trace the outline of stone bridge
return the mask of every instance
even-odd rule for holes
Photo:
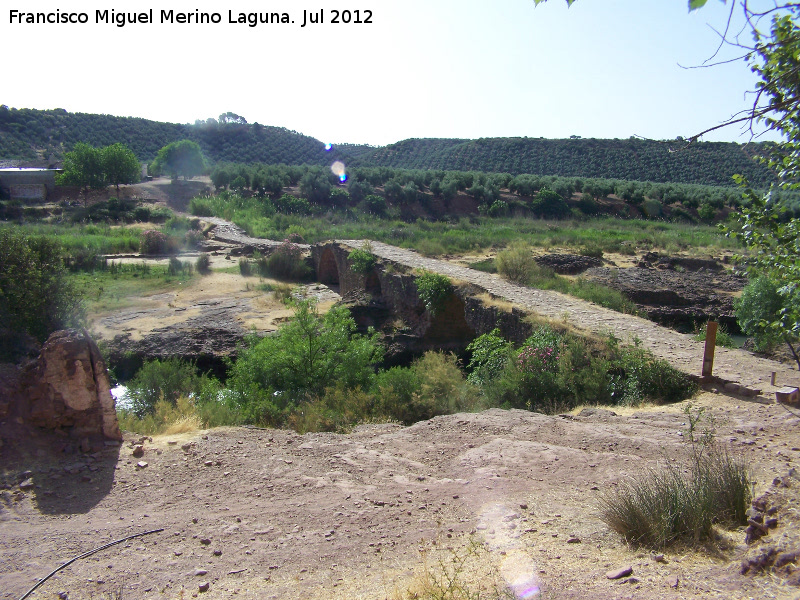
[[[699,379],[703,360],[704,343],[694,341],[691,337],[638,317],[623,314],[554,291],[538,290],[514,284],[497,276],[435,259],[423,257],[415,252],[376,242],[370,242],[370,250],[378,259],[376,266],[367,274],[354,273],[348,259],[349,252],[364,245],[363,240],[340,240],[317,245],[311,248],[312,259],[320,282],[339,287],[339,292],[346,299],[361,296],[361,304],[372,303],[401,321],[410,336],[419,341],[416,351],[434,348],[459,351],[474,337],[498,327],[506,338],[520,343],[532,330],[526,316],[536,315],[557,321],[567,321],[574,327],[602,335],[612,334],[628,343],[638,340],[641,345],[683,372]],[[728,393],[774,401],[777,389],[784,386],[800,386],[800,373],[789,365],[757,357],[743,350],[717,348],[712,380],[707,383],[723,386]],[[419,300],[415,280],[421,269],[445,275],[456,284],[456,292],[437,316],[431,317]],[[369,317],[364,315],[361,325],[370,325]],[[354,314],[358,320],[360,311],[356,307]],[[774,371],[776,384],[770,383]]]

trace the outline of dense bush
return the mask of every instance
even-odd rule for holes
[[[620,346],[615,338],[605,340],[582,337],[572,333],[560,333],[547,325],[535,327],[530,337],[519,348],[514,349],[500,337],[497,331],[479,337],[467,348],[474,353],[469,365],[471,381],[481,384],[483,393],[489,405],[552,412],[569,409],[581,403],[618,404],[634,405],[644,402],[672,402],[690,397],[696,390],[695,384],[686,376],[644,349]]]
[[[554,218],[558,219],[567,217],[571,214],[569,207],[560,194],[543,187],[529,203],[530,208],[536,216],[546,218]]]
[[[143,231],[140,238],[140,253],[147,255],[156,255],[165,254],[168,250],[169,245],[167,236],[161,231],[152,229]]]
[[[231,376],[228,381],[233,397],[249,421],[280,424],[297,404],[324,393],[326,388],[334,381],[348,389],[369,389],[374,377],[374,365],[381,360],[383,352],[376,335],[364,336],[355,334],[355,323],[345,308],[335,307],[325,314],[320,315],[313,300],[302,300],[293,303],[295,314],[291,320],[275,334],[261,339],[252,338],[231,369]]]
[[[14,359],[25,336],[31,336],[42,343],[51,332],[61,328],[81,324],[83,317],[83,305],[79,295],[66,276],[64,251],[57,241],[44,237],[26,235],[9,227],[0,227],[0,341],[0,355],[7,359]]]
[[[309,279],[313,274],[311,267],[307,264],[303,257],[303,251],[297,244],[286,239],[263,261],[263,266],[259,266],[260,270],[263,269],[262,275],[269,276],[282,280],[299,281],[303,281]]]
[[[495,328],[489,333],[480,335],[469,344],[466,350],[472,355],[467,368],[469,370],[468,381],[477,385],[482,385],[494,379],[500,375],[505,367],[510,357],[511,343],[501,337],[499,329]]]
[[[446,276],[428,271],[424,271],[416,280],[419,297],[431,315],[436,315],[438,311],[442,309],[447,299],[453,292],[453,287],[451,282]]]
[[[407,368],[397,367],[379,373],[376,382],[377,391],[375,409],[381,415],[407,424],[445,414],[451,414],[455,412],[474,410],[480,402],[478,390],[473,384],[467,382],[459,366],[455,355],[435,352],[428,352]]]
[[[203,391],[214,385],[214,381],[206,375],[198,375],[194,364],[175,358],[169,358],[164,360],[155,360],[146,362],[127,385],[126,396],[130,403],[132,412],[140,418],[155,411],[156,405],[159,401],[164,401],[174,406],[180,396],[201,395]]]
[[[368,243],[365,243],[364,247],[355,249],[348,254],[348,259],[351,264],[351,270],[357,273],[363,274],[367,274],[375,267],[376,261],[376,257],[372,253]]]
[[[307,215],[311,214],[311,206],[306,198],[298,198],[289,194],[284,194],[280,197],[272,201],[275,209],[277,211],[284,214],[301,215]]]

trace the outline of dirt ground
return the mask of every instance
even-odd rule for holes
[[[744,576],[738,573],[746,548],[743,530],[724,532],[712,547],[672,547],[659,562],[648,551],[629,547],[597,518],[599,497],[645,466],[679,457],[685,449],[683,404],[666,407],[547,416],[536,413],[497,410],[440,417],[407,427],[391,424],[361,426],[351,434],[308,434],[249,428],[226,428],[158,437],[144,441],[145,456],[133,457],[130,434],[123,445],[92,454],[64,454],[65,440],[40,437],[13,439],[5,423],[0,500],[0,599],[17,599],[47,573],[73,557],[114,540],[155,529],[163,530],[105,549],[64,569],[36,591],[30,598],[312,598],[371,599],[398,598],[419,587],[423,572],[434,574],[478,547],[477,567],[492,567],[497,582],[517,585],[517,598],[748,599],[800,597],[800,593],[777,575]],[[694,401],[710,410],[716,419],[718,439],[751,460],[756,494],[775,489],[773,479],[787,475],[800,459],[800,419],[777,404],[762,404],[706,392]],[[796,512],[800,480],[789,476],[786,503],[777,528],[755,545],[799,533]],[[607,571],[632,566],[632,577],[608,580]],[[458,577],[472,586],[478,586],[470,562]],[[34,487],[23,491],[18,484],[30,476]]]

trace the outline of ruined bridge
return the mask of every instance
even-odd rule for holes
[[[695,341],[690,337],[642,318],[622,314],[554,291],[538,290],[508,282],[498,276],[420,255],[415,252],[378,242],[370,242],[372,252],[379,260],[373,271],[365,275],[352,271],[348,258],[349,251],[364,246],[364,240],[339,240],[309,247],[320,283],[339,285],[341,296],[359,292],[380,298],[386,309],[409,324],[414,335],[423,345],[418,348],[461,349],[476,336],[498,327],[506,338],[521,343],[531,331],[531,325],[524,318],[532,313],[554,320],[568,319],[571,325],[601,335],[610,333],[627,342],[639,339],[641,345],[686,374],[699,378],[702,366],[704,343]],[[713,376],[731,393],[773,401],[777,390],[785,386],[800,387],[800,372],[789,365],[757,357],[743,350],[716,348]],[[423,309],[416,290],[414,269],[422,269],[441,274],[461,283],[440,314],[433,318]],[[248,237],[241,229],[222,219],[204,218],[217,225],[214,235],[217,239],[245,245],[267,253],[281,242]],[[482,298],[483,294],[509,303],[514,307],[507,311]],[[771,385],[771,375],[776,372],[776,386]]]
[[[381,297],[395,314],[408,319],[432,346],[438,341],[444,344],[467,340],[498,327],[507,339],[522,341],[531,330],[524,317],[532,313],[554,320],[568,320],[571,325],[601,335],[611,333],[626,342],[638,339],[641,345],[686,374],[699,378],[703,359],[704,343],[695,341],[689,336],[638,317],[622,314],[558,292],[534,289],[509,282],[495,275],[420,255],[412,251],[377,242],[370,242],[371,251],[379,260],[373,271],[365,275],[353,271],[348,260],[349,251],[364,246],[363,240],[340,240],[313,246],[311,251],[319,282],[338,285],[342,297],[354,292],[364,292]],[[724,386],[727,392],[774,401],[776,390],[784,386],[800,386],[800,373],[789,365],[757,357],[743,350],[716,348],[713,374],[716,383]],[[436,317],[432,318],[423,311],[416,291],[414,269],[422,269],[444,275],[458,283],[454,296]],[[509,311],[486,301],[486,293],[492,298],[505,300],[514,307]],[[776,372],[776,386],[771,385],[771,375]]]

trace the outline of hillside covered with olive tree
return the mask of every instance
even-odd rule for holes
[[[476,171],[491,173],[526,174],[728,186],[733,186],[732,174],[742,174],[756,187],[765,187],[774,181],[772,173],[752,158],[763,151],[762,145],[713,142],[688,143],[681,139],[658,141],[633,138],[606,140],[597,139],[489,138],[475,140],[453,139],[408,139],[383,147],[339,143],[328,151],[322,141],[288,129],[247,122],[245,118],[230,112],[191,124],[164,123],[138,118],[68,112],[62,109],[45,110],[12,108],[2,105],[0,109],[0,160],[17,160],[41,164],[59,163],[65,153],[81,142],[98,147],[121,143],[131,148],[141,162],[151,162],[161,147],[185,138],[199,144],[208,162],[326,165],[333,160],[343,160],[351,167],[389,167],[406,169]]]

